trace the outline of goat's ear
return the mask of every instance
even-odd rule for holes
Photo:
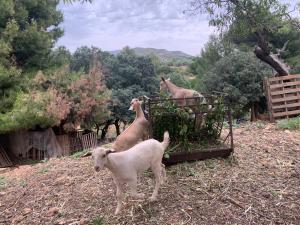
[[[165,78],[163,77],[160,78],[162,79],[160,80],[165,81]]]
[[[107,156],[109,154],[114,152],[114,150],[108,149],[105,151],[105,155]]]

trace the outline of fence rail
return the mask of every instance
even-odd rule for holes
[[[265,78],[264,83],[266,95],[268,102],[269,114],[271,122],[277,119],[288,118],[298,116],[300,115],[300,73],[295,75],[281,76],[282,77]]]

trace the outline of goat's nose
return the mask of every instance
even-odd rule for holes
[[[94,168],[96,172],[97,170],[97,173],[100,169],[99,166],[95,166]]]

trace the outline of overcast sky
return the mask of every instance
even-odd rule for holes
[[[131,47],[146,47],[161,48],[169,50],[179,50],[192,55],[200,54],[200,50],[208,39],[209,35],[213,33],[213,28],[208,26],[207,17],[194,17],[183,14],[183,10],[188,9],[187,0],[94,0],[92,4],[88,3],[83,4],[77,3],[71,4],[60,4],[59,9],[64,13],[64,20],[62,27],[65,32],[64,36],[58,41],[57,45],[63,45],[72,51],[81,46],[85,45],[98,47],[104,50],[116,50],[121,49],[127,45]]]
[[[58,41],[57,45],[64,45],[73,52],[78,47],[85,45],[98,47],[104,50],[117,50],[121,49],[125,46],[136,47],[144,47],[161,48],[169,50],[179,50],[192,55],[198,55],[201,49],[208,39],[210,34],[214,34],[214,28],[208,26],[208,21],[206,16],[194,16],[186,15],[182,12],[188,8],[188,4],[189,0],[93,0],[92,4],[88,3],[59,4],[59,9],[64,13],[64,21],[61,26],[65,32],[64,36]],[[285,3],[294,3],[299,0],[280,0]]]

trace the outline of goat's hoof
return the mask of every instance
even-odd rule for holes
[[[156,197],[152,197],[152,195],[149,199],[150,202],[153,202],[157,200],[157,198]]]

